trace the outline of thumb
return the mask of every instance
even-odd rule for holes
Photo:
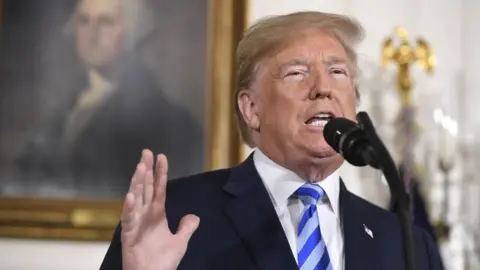
[[[181,220],[176,234],[184,239],[188,242],[191,237],[198,227],[200,222],[200,218],[197,216],[190,214],[185,216],[181,219]]]

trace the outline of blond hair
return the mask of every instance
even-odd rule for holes
[[[236,85],[235,103],[237,123],[243,140],[251,147],[256,147],[251,137],[249,128],[245,122],[239,108],[237,100],[240,90],[250,88],[254,80],[258,65],[261,60],[274,54],[299,31],[313,28],[334,36],[343,46],[348,56],[354,80],[356,93],[358,98],[358,89],[355,82],[358,67],[357,56],[354,47],[363,40],[363,29],[361,25],[352,19],[346,16],[334,14],[310,11],[308,12],[298,12],[285,15],[274,16],[265,18],[257,22],[247,29],[238,45],[236,53]]]

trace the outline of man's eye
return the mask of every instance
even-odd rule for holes
[[[306,75],[304,72],[298,71],[291,71],[286,74],[285,79],[289,81],[299,81],[303,80]]]
[[[338,76],[348,76],[348,74],[346,70],[342,69],[341,69],[335,68],[337,69],[333,69],[330,71],[333,75],[333,76],[337,77]]]
[[[286,75],[288,76],[303,75],[303,73],[298,71],[292,71],[294,72],[290,72]]]
[[[333,72],[331,73],[338,74],[342,74],[346,75],[347,74],[345,70],[341,69],[335,69],[331,71]]]

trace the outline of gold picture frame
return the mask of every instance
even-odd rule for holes
[[[209,0],[208,29],[207,76],[206,125],[206,170],[228,167],[238,163],[240,154],[241,145],[234,118],[233,96],[235,49],[246,23],[246,16],[247,0]],[[113,231],[118,224],[123,202],[122,200],[98,200],[54,199],[19,197],[0,197],[0,237],[101,241],[107,241],[111,239]],[[4,5],[0,0],[0,12]]]

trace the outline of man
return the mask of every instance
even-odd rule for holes
[[[121,221],[101,267],[102,270],[124,269],[128,270],[159,269],[332,269],[405,270],[400,225],[395,215],[373,205],[349,192],[339,178],[338,169],[344,161],[323,139],[323,125],[334,116],[355,119],[357,98],[355,79],[356,56],[352,48],[361,38],[361,27],[344,16],[315,12],[301,12],[266,19],[255,24],[247,31],[237,48],[237,114],[243,137],[252,146],[258,148],[241,164],[233,168],[215,171],[166,182],[168,166],[165,155],[159,155],[153,177],[153,154],[145,149],[132,180]],[[441,269],[439,256],[427,234],[417,229],[414,234],[417,269]]]
[[[83,65],[81,77],[70,87],[68,101],[50,115],[38,130],[34,131],[32,136],[20,154],[19,165],[23,174],[28,174],[24,178],[39,182],[44,177],[45,182],[63,183],[67,189],[73,189],[78,197],[113,197],[124,196],[129,184],[128,179],[134,169],[140,152],[146,148],[169,155],[175,177],[198,172],[202,169],[202,156],[201,141],[192,139],[202,137],[201,128],[190,113],[184,108],[172,102],[164,95],[148,72],[136,58],[135,47],[146,34],[138,34],[146,29],[140,29],[147,24],[136,25],[147,8],[140,8],[141,0],[80,0],[76,8],[75,15],[69,24],[75,37],[77,55]],[[147,130],[149,131],[141,134],[136,130]],[[181,153],[188,151],[189,155],[185,156]]]

